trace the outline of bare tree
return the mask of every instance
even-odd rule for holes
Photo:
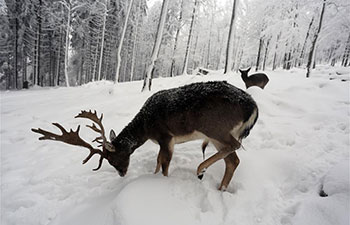
[[[147,69],[143,84],[142,91],[146,90],[147,86],[149,90],[151,90],[151,86],[152,74],[154,69],[155,63],[158,57],[164,28],[167,12],[169,0],[163,0],[163,2],[159,21],[158,26],[156,37],[151,56],[151,61]]]
[[[263,46],[263,40],[261,37],[259,40],[259,46],[257,55],[257,59],[255,71],[258,71],[260,63],[261,50]]]
[[[299,58],[299,62],[298,66],[301,66],[302,62],[304,58],[304,54],[307,41],[309,37],[311,29],[314,19],[314,17],[312,17],[311,21],[310,21],[307,33],[302,47],[301,53]]]
[[[116,67],[115,82],[118,82],[120,74],[121,58],[121,52],[123,44],[126,31],[129,18],[129,17],[133,3],[134,0],[130,0],[129,5],[126,16],[125,15],[125,20],[121,36],[119,44],[117,51],[117,63]]]
[[[64,67],[64,71],[66,82],[66,86],[69,87],[68,69],[68,61],[69,53],[70,38],[71,20],[72,6],[70,0],[66,0],[65,2],[60,2],[66,7],[67,11],[67,18],[66,31],[65,50]]]
[[[227,44],[226,55],[226,59],[225,64],[224,73],[228,73],[232,69],[233,61],[232,62],[233,58],[234,36],[234,32],[235,14],[237,5],[237,1],[239,0],[234,0],[233,3],[233,7],[232,11],[231,20],[230,26],[228,39]]]
[[[350,33],[347,39],[346,46],[345,44],[345,49],[343,54],[342,61],[341,65],[345,67],[348,65],[349,58],[350,54]]]
[[[198,0],[195,0],[195,1],[192,14],[191,23],[188,38],[186,48],[184,63],[183,70],[183,74],[187,74],[187,70],[189,57],[189,52],[191,45],[192,35],[195,18],[196,10],[198,4]]]
[[[101,80],[102,60],[103,62],[104,47],[105,33],[106,25],[107,9],[108,1],[110,0],[106,0],[104,1],[106,2],[102,3],[104,8],[103,11],[102,33],[101,42],[101,46],[100,55],[99,64],[98,75],[97,79],[100,80]]]
[[[321,30],[322,26],[323,19],[326,5],[326,0],[323,0],[323,3],[320,15],[319,23],[315,34],[313,40],[311,44],[311,48],[309,54],[307,65],[307,70],[306,77],[308,78],[310,76],[311,68],[313,60],[313,57],[315,49],[317,42],[318,37]]]
[[[177,27],[176,32],[174,43],[174,45],[172,57],[170,73],[170,76],[173,77],[175,72],[175,54],[177,49],[178,41],[179,36],[182,25],[183,10],[184,0],[181,0],[181,5],[179,15]]]
[[[268,39],[265,46],[265,49],[263,63],[263,72],[265,70],[266,62],[267,61],[268,49],[270,41],[270,39]]]

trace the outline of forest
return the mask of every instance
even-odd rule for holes
[[[206,0],[169,0],[157,1],[135,0],[0,0],[0,89],[20,89],[35,86],[79,86],[93,81],[106,80],[117,82],[125,82],[143,79],[148,82],[157,77],[171,77],[184,74],[192,74],[200,69],[213,70],[236,71],[240,68],[253,67],[258,70],[282,68],[288,70],[294,67],[307,68],[306,77],[310,76],[310,71],[319,64],[350,66],[350,3],[346,0],[314,0],[310,1],[296,0],[281,1],[277,0],[226,1]]]
[[[350,0],[0,0],[0,225],[165,225],[349,225],[350,199],[350,94]]]

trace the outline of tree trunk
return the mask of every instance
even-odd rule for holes
[[[41,73],[41,45],[42,21],[41,9],[42,5],[42,0],[39,0],[39,6],[38,23],[38,34],[37,41],[38,39],[37,56],[37,69],[38,85],[43,85],[42,80],[43,82],[43,77]]]
[[[27,81],[27,56],[24,49],[24,47],[23,45],[22,52],[23,56],[22,61],[22,84]]]
[[[54,71],[53,66],[54,56],[53,52],[52,41],[49,42],[49,73],[48,84],[49,86],[53,86],[54,80],[53,82],[54,78]],[[52,36],[53,31],[49,31],[48,33],[50,41],[51,40],[52,40],[53,36],[53,34]]]
[[[163,34],[164,27],[167,14],[167,12],[169,0],[163,0],[163,1],[159,22],[156,37],[151,56],[151,61],[149,66],[148,66],[146,75],[145,76],[142,91],[146,90],[146,86],[150,90],[151,90],[151,86],[152,82],[151,83],[152,78],[152,74],[154,69],[155,63],[158,57]]]
[[[7,81],[6,84],[6,88],[8,91],[11,87],[11,80],[10,65],[10,53],[8,53],[7,62],[7,67],[4,72],[5,72],[6,80]]]
[[[117,63],[116,67],[115,82],[116,83],[118,82],[120,74],[121,58],[121,52],[124,40],[124,37],[126,32],[129,16],[132,8],[133,2],[135,0],[130,0],[129,5],[125,19],[123,28],[119,44],[117,51]]]
[[[349,58],[350,52],[350,34],[349,34],[346,44],[342,59],[342,61],[341,65],[345,67],[348,65]]]
[[[79,85],[83,85],[81,84],[85,83],[86,78],[84,77],[86,76],[84,72],[84,67],[85,59],[84,55],[82,55],[81,62],[80,70],[80,74]]]
[[[261,37],[259,40],[259,45],[257,57],[256,67],[255,71],[258,71],[260,62],[260,58],[261,50],[263,44],[263,40]]]
[[[196,55],[198,47],[198,40],[199,36],[197,31],[195,38],[195,40],[193,50],[193,55]],[[197,68],[198,66],[198,61],[194,61],[193,66],[193,68]],[[179,69],[177,69],[177,73],[179,73]]]
[[[41,22],[42,24],[41,12],[42,0],[39,0],[39,3],[37,15],[37,20],[38,24],[36,42],[35,67],[35,81],[37,85],[40,85],[41,80],[40,67],[40,63],[41,41]]]
[[[302,47],[301,54],[300,54],[298,66],[301,66],[302,62],[303,62],[304,54],[306,46],[307,41],[310,34],[311,29],[314,19],[314,18],[313,16],[310,22],[306,36]]]
[[[103,58],[104,51],[104,47],[105,31],[106,25],[107,9],[107,4],[108,4],[107,0],[105,0],[104,7],[103,22],[102,33],[101,42],[101,46],[99,62],[98,77],[98,78],[96,79],[101,80],[101,74]]]
[[[210,66],[210,61],[211,45],[212,29],[214,21],[213,13],[212,12],[211,19],[211,20],[209,28],[208,44],[207,54],[207,58],[206,67],[208,69],[213,69]]]
[[[193,8],[191,21],[189,33],[187,41],[187,43],[185,55],[183,70],[183,74],[187,74],[188,65],[190,49],[191,45],[192,37],[193,28],[196,14],[196,9],[198,4],[198,0],[195,0],[194,6]]]
[[[138,35],[139,19],[138,17],[140,13],[140,5],[141,1],[139,1],[139,4],[137,6],[136,16],[136,20],[135,31],[133,35],[134,35],[133,40],[133,44],[132,57],[130,73],[130,81],[133,81],[134,74],[135,62],[135,58],[136,44],[138,40]]]
[[[80,85],[87,83],[87,77],[86,60],[86,55],[87,49],[86,45],[88,44],[85,37],[84,36],[84,40],[83,44],[84,48],[81,62],[81,68],[82,72],[81,77]]]
[[[275,70],[277,66],[276,63],[277,65],[277,57],[278,43],[279,39],[281,35],[281,33],[279,33],[276,38],[275,52],[274,55],[273,61],[272,70]]]
[[[59,86],[59,81],[60,69],[61,57],[60,59],[61,54],[62,38],[63,40],[62,35],[62,30],[60,27],[59,37],[59,41],[60,39],[59,43],[57,56],[56,67],[56,74],[54,84],[55,82],[54,86]]]
[[[225,74],[231,71],[231,68],[233,64],[232,59],[233,61],[233,52],[234,30],[235,14],[237,3],[238,0],[233,0],[233,7],[232,11],[231,20],[230,26],[228,39],[227,44],[226,54],[226,58],[224,72]]]
[[[179,17],[178,20],[178,24],[175,36],[173,52],[172,57],[172,59],[170,71],[170,76],[173,77],[175,72],[175,55],[177,47],[178,41],[178,39],[180,32],[182,24],[182,14],[184,2],[184,0],[181,0],[181,4]]]
[[[316,55],[317,51],[317,47],[319,46],[316,46],[314,52],[312,64],[312,69],[315,69],[316,65],[316,59],[317,53]]]
[[[15,5],[16,10],[15,15],[16,15],[15,18],[14,35],[14,71],[14,88],[17,89],[18,87],[18,32],[19,28],[18,15],[19,12],[18,7],[18,0],[16,0]]]
[[[313,57],[315,49],[317,42],[318,37],[322,27],[323,18],[326,4],[326,0],[324,0],[323,3],[321,12],[320,16],[319,23],[318,27],[314,36],[314,38],[311,44],[311,47],[308,59],[307,66],[307,70],[306,77],[308,78],[310,76],[312,61],[313,61]]]
[[[216,65],[216,70],[218,70],[220,66],[221,62],[222,52],[224,43],[222,41],[224,37],[222,36],[224,35],[223,33],[220,38],[220,34],[220,30],[218,27],[218,38],[217,43],[219,44],[219,48],[218,53]]]
[[[288,57],[288,53],[285,52],[284,54],[283,61],[283,69],[287,69],[287,63]]]
[[[68,56],[69,52],[70,38],[70,29],[71,11],[71,5],[70,0],[68,0],[67,3],[68,4],[67,11],[68,9],[67,16],[66,34],[65,51],[64,68],[64,72],[65,76],[66,86],[69,87],[70,85],[69,86],[68,69]]]
[[[275,51],[273,61],[272,70],[275,70],[276,68],[277,52],[278,51]]]
[[[268,48],[270,40],[267,40],[265,48],[264,58],[263,63],[263,72],[265,69],[267,57]]]
[[[287,53],[286,54],[286,70],[290,70],[291,68],[291,63],[292,65],[291,58],[291,50]]]
[[[239,57],[241,41],[241,37],[238,37],[235,51],[234,58],[234,64],[233,69],[234,71],[238,71],[239,67]]]
[[[238,72],[239,67],[238,67],[241,63],[243,56],[244,52],[243,47],[240,51],[237,64],[238,66],[236,68],[236,72]]]
[[[293,59],[293,65],[291,66],[296,67],[297,67],[298,61],[299,63],[299,58],[294,55],[298,54],[300,47],[300,43],[298,43],[296,48],[293,49],[293,55],[292,53]]]
[[[96,70],[98,58],[98,53],[99,45],[97,41],[96,49],[94,57],[94,62],[92,76],[92,81],[95,81],[96,79]]]
[[[36,59],[37,55],[36,57],[37,51],[37,39],[36,41],[37,34],[36,37],[34,39],[34,45],[32,55],[32,67],[33,67],[32,72],[32,76],[31,77],[33,86],[34,85],[36,85],[37,74],[36,73]]]

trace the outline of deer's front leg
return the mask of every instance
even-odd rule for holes
[[[157,174],[162,166],[162,172],[164,176],[168,176],[168,171],[170,162],[172,157],[174,146],[174,142],[172,139],[169,141],[163,141],[159,142],[160,146],[160,150],[158,154],[157,160],[157,164],[155,172]]]

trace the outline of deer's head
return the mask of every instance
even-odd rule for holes
[[[106,153],[107,153],[106,158],[108,161],[110,165],[111,165],[118,171],[119,175],[123,177],[127,172],[127,171],[129,164],[130,154],[125,145],[124,147],[122,143],[117,141],[115,132],[112,129],[110,132],[110,147]]]
[[[107,159],[107,160],[118,172],[120,176],[124,176],[126,174],[129,163],[130,154],[128,154],[128,151],[123,151],[123,149],[117,145],[111,143],[115,140],[116,136],[113,130],[111,130],[110,135],[110,141],[108,141],[105,135],[105,131],[102,123],[103,113],[99,119],[95,110],[94,113],[90,111],[83,111],[74,118],[84,118],[92,120],[94,122],[91,126],[87,125],[91,129],[100,134],[101,135],[97,137],[92,141],[99,143],[98,147],[102,147],[102,150],[94,147],[90,144],[83,140],[79,135],[80,125],[75,132],[71,128],[69,133],[64,127],[57,123],[52,124],[57,127],[61,130],[62,134],[61,135],[55,134],[45,130],[39,129],[32,129],[33,132],[38,133],[44,135],[38,139],[41,140],[47,140],[60,141],[69,144],[84,147],[90,149],[90,153],[83,161],[83,165],[90,160],[92,156],[96,154],[100,155],[99,163],[97,168],[93,169],[94,171],[99,170],[102,164],[103,159]]]
[[[251,67],[247,68],[249,69],[243,70],[239,69],[239,70],[241,74],[241,76],[247,76],[249,71],[250,71]]]

